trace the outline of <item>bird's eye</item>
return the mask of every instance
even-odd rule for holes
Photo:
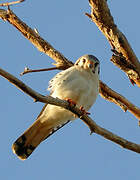
[[[86,61],[86,59],[82,59],[83,63],[87,62]]]

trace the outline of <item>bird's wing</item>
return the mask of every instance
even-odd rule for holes
[[[69,68],[64,71],[62,71],[57,74],[55,74],[57,75],[53,77],[49,82],[48,90],[52,93],[51,94],[56,90],[54,89],[58,87],[56,86],[58,86],[62,83],[64,83],[64,80],[68,80],[68,76],[69,78],[70,74],[74,73],[71,71],[74,70],[74,66],[73,66]]]

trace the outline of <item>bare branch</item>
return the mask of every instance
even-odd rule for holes
[[[22,2],[26,0],[19,0],[17,1],[10,2],[4,3],[0,3],[0,6],[8,6],[21,3]]]
[[[90,129],[92,133],[94,133],[93,132],[102,136],[107,139],[112,141],[117,144],[118,144],[127,149],[131,150],[135,152],[140,153],[140,145],[137,144],[132,142],[128,141],[121,137],[116,135],[109,131],[103,128],[98,125],[88,116],[81,111],[78,107],[74,106],[70,106],[70,104],[66,101],[56,98],[54,98],[50,96],[44,96],[31,89],[31,88],[26,85],[21,81],[12,75],[5,71],[1,69],[0,70],[0,75],[7,79],[9,81],[25,93],[27,94],[37,101],[43,102],[44,103],[48,103],[54,105],[60,106],[72,112],[82,119],[87,125]]]
[[[131,77],[127,74],[133,81],[134,82],[140,87],[140,64],[137,57],[136,56],[126,38],[124,34],[118,29],[116,24],[114,22],[113,18],[107,5],[107,1],[105,0],[89,0],[89,1],[91,8],[91,14],[90,16],[87,12],[86,14],[88,17],[92,19],[92,20],[98,27],[108,40],[113,50],[114,48],[117,52],[122,54],[122,55],[126,60],[127,63],[127,60],[129,65],[131,63],[135,68],[136,73],[137,71],[137,76],[131,76]],[[122,69],[123,71],[123,68]]]
[[[140,122],[140,109],[134,105],[124,97],[121,95],[117,93],[107,86],[107,85],[100,81],[100,94],[103,98],[116,104],[121,107],[124,111],[129,110]]]
[[[0,10],[0,18],[1,18],[6,21],[7,21],[19,30],[24,36],[26,38],[40,51],[46,54],[56,61],[58,63],[54,64],[59,69],[65,69],[73,65],[73,63],[64,57],[62,54],[52,47],[50,43],[49,43],[39,36],[39,33],[35,30],[32,29],[23,22],[9,9],[7,11],[5,10]]]
[[[21,76],[28,73],[37,72],[48,71],[55,70],[59,69],[56,67],[49,68],[39,69],[34,70],[27,68],[29,67],[25,67],[23,72],[20,73]]]
[[[115,55],[113,54],[110,60],[111,60],[111,62],[122,70],[126,73],[129,79],[133,86],[135,83],[134,78],[137,82],[137,79],[139,79],[139,75],[134,66],[134,64],[133,66],[130,62],[126,61],[126,59],[122,56]]]

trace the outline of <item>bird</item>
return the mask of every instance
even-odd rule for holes
[[[83,55],[77,60],[73,66],[65,70],[60,72],[53,77],[49,82],[48,90],[49,90],[52,97],[57,98],[64,100],[68,100],[68,102],[75,103],[77,107],[87,112],[95,102],[97,97],[99,93],[99,84],[100,62],[96,57],[92,55]],[[26,160],[40,143],[45,140],[51,135],[70,121],[74,121],[77,117],[70,111],[58,106],[47,104],[45,104],[42,110],[34,123],[14,142],[12,146],[13,153],[17,155],[20,160]]]

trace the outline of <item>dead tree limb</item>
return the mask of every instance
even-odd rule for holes
[[[28,26],[22,21],[9,9],[7,11],[2,9],[0,9],[0,18],[1,18],[5,21],[7,21],[20,31],[26,39],[27,38],[39,51],[44,53],[51,57],[52,59],[56,61],[56,64],[54,64],[58,69],[62,70],[67,68],[73,65],[74,64],[67,59],[59,52],[55,49],[54,49],[52,45],[46,41],[39,35],[37,31],[32,29]]]
[[[98,125],[88,116],[82,112],[79,108],[75,106],[71,106],[68,102],[57,98],[54,98],[50,96],[44,96],[38,93],[29,87],[21,81],[12,75],[2,69],[0,69],[0,75],[5,78],[13,84],[18,88],[31,97],[36,101],[42,102],[44,103],[48,103],[53,105],[60,106],[72,112],[78,116],[79,118],[83,120],[83,122],[87,124],[91,131],[91,133],[95,133],[121,146],[124,148],[128,149],[137,153],[140,153],[140,145],[126,140],[123,138],[103,128]]]
[[[107,86],[107,85],[100,81],[100,95],[105,99],[116,104],[117,105],[125,111],[129,110],[127,111],[131,112],[140,122],[140,108],[139,108],[133,104],[124,97]]]
[[[97,26],[100,30],[105,36],[109,42],[111,46],[112,49],[116,51],[121,55],[119,58],[114,56],[113,58],[115,59],[116,57],[116,60],[113,61],[115,65],[116,65],[122,70],[125,72],[131,81],[132,82],[136,84],[140,87],[140,63],[137,58],[131,47],[124,34],[118,29],[116,23],[115,25],[114,20],[112,16],[108,7],[107,2],[106,0],[89,0],[89,1],[91,8],[91,14],[86,13],[86,14]],[[123,66],[122,68],[121,69],[122,63],[119,62],[121,62],[121,56],[124,58],[126,59],[125,64],[122,64],[125,65],[127,68],[130,64],[135,68],[130,69],[129,71],[125,71]],[[120,57],[120,60],[117,59],[119,59]]]
[[[55,67],[49,68],[37,69],[33,70],[28,68],[29,67],[25,67],[23,72],[20,73],[21,76],[27,74],[27,73],[38,72],[46,71],[57,70],[59,68]]]

